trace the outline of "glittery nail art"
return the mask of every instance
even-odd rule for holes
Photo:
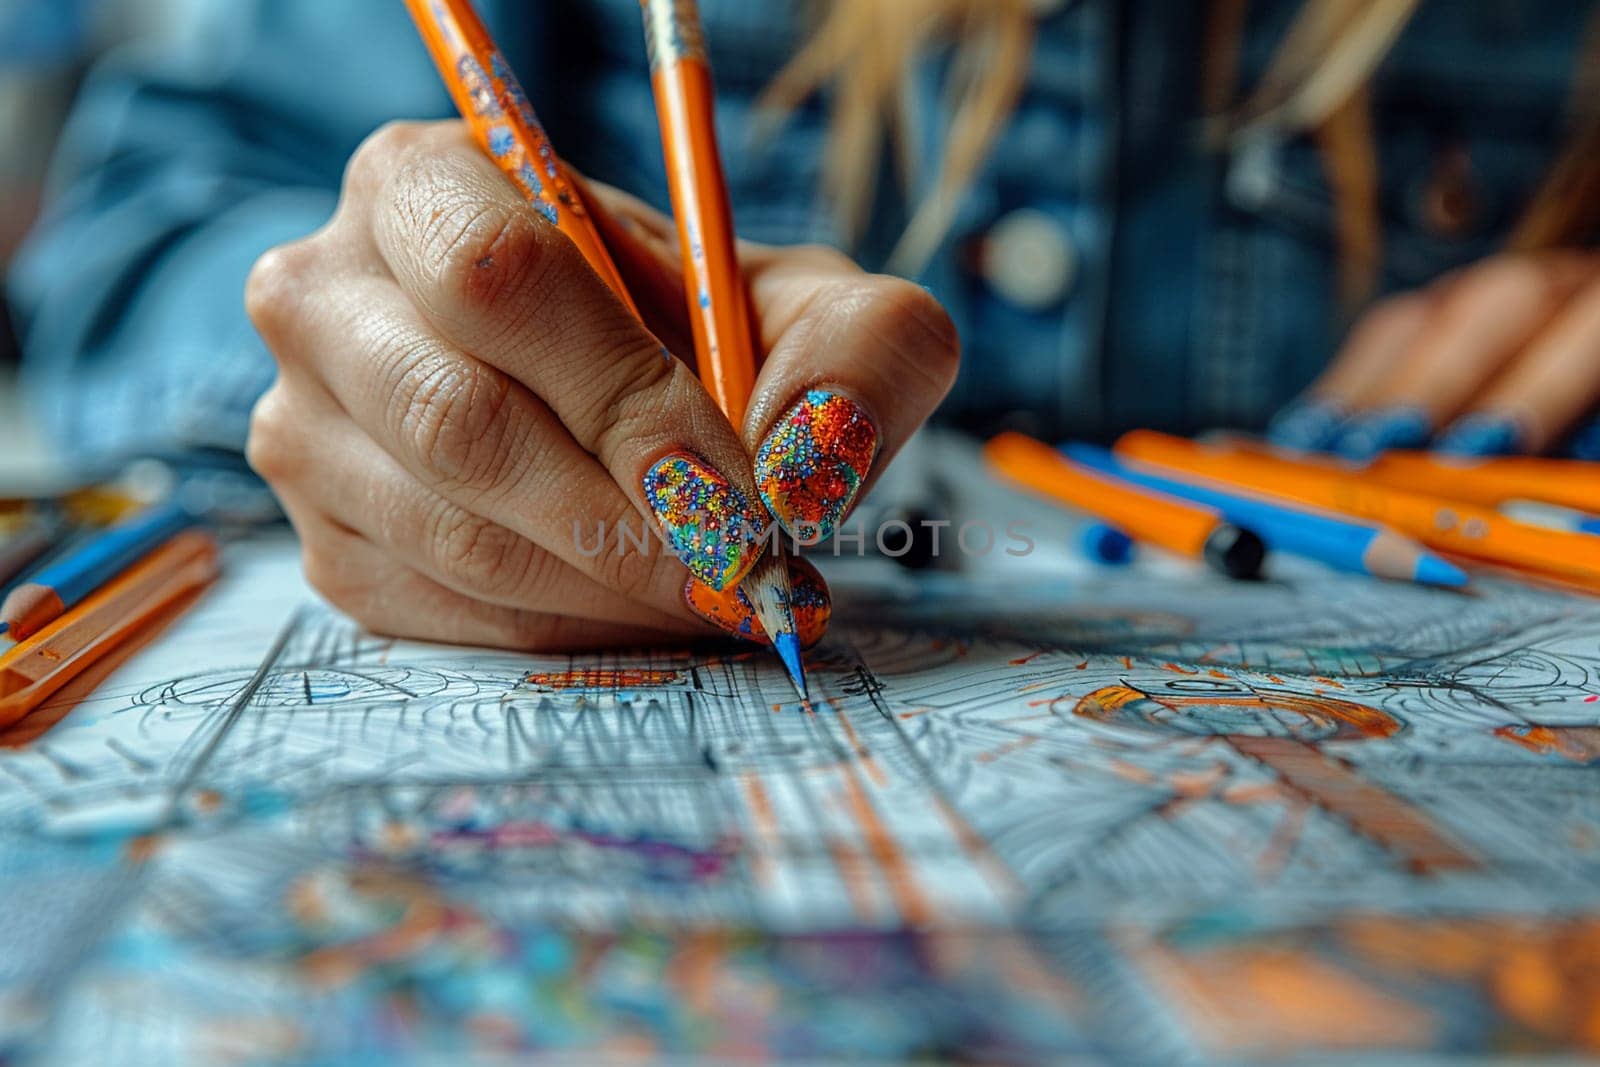
[[[718,591],[738,581],[759,558],[759,546],[767,519],[746,495],[698,458],[686,453],[674,453],[652,465],[643,480],[646,501],[660,523],[675,554],[685,563],[694,578]]]
[[[768,637],[751,603],[741,588],[735,587],[719,591],[711,589],[691,578],[686,582],[684,593],[686,603],[693,612],[730,634],[764,644],[768,643]],[[795,617],[796,631],[802,647],[809,648],[824,635],[831,613],[831,595],[823,578],[812,564],[798,556],[787,559],[791,586],[791,606]]]
[[[758,488],[770,511],[793,537],[805,544],[827,539],[852,502],[875,457],[878,440],[877,430],[863,409],[845,396],[823,389],[812,389],[782,417],[757,450],[755,469]]]

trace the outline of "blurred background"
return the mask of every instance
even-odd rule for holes
[[[36,215],[48,177],[48,165],[62,124],[85,73],[96,58],[108,51],[172,33],[194,10],[215,0],[0,0],[0,290],[4,287],[12,259]],[[13,383],[19,354],[16,333],[6,303],[0,300],[0,446],[0,470],[37,462],[27,412],[17,403]]]

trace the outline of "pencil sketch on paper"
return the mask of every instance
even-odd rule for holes
[[[546,1049],[631,1054],[928,1057],[1019,1063],[1077,1054],[1229,1062],[1294,1053],[1593,1047],[1600,933],[1600,602],[1491,582],[1469,596],[1308,572],[1287,583],[1229,583],[1190,572],[1093,572],[990,588],[945,575],[914,584],[870,569],[835,582],[840,620],[811,660],[815,710],[800,708],[771,657],[740,651],[533,657],[377,640],[315,604],[294,576],[292,553],[272,545],[236,551],[223,587],[46,733],[0,752],[0,942],[0,1050],[62,1057],[211,1060]]]

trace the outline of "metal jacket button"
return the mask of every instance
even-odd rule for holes
[[[1045,310],[1059,303],[1069,290],[1077,272],[1077,254],[1062,224],[1050,215],[1038,209],[1022,208],[1009,213],[993,225],[982,243],[981,272],[991,288],[1004,299],[1021,308],[1032,311]]]

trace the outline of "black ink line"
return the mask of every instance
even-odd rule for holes
[[[190,790],[241,716],[266,681],[273,667],[282,655],[290,640],[303,624],[306,614],[305,609],[299,609],[287,622],[253,675],[229,706],[213,735],[192,761],[173,789],[161,821],[161,825],[169,825],[184,795]]]

